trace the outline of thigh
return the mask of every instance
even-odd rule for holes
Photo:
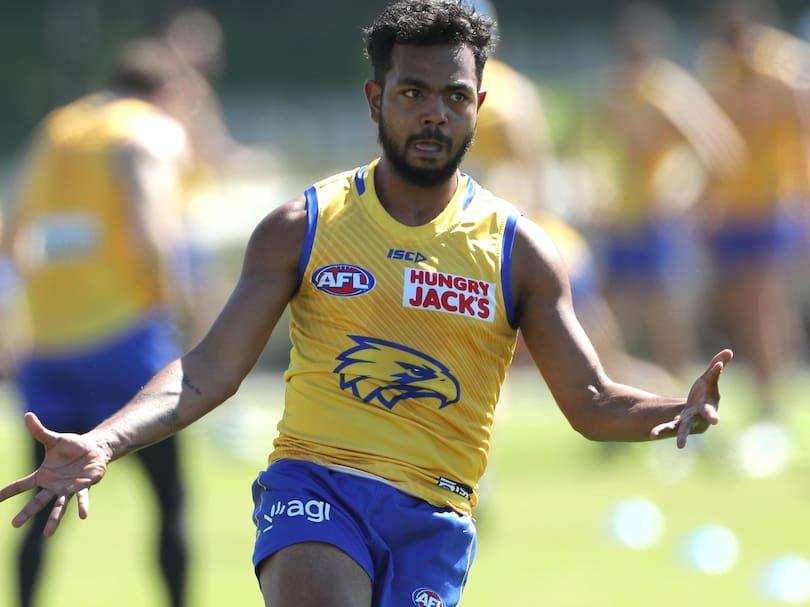
[[[387,547],[390,561],[386,567],[380,567],[374,586],[374,605],[382,607],[455,607],[461,600],[475,555],[477,544],[477,533],[472,519],[447,508],[438,508],[416,498],[392,490],[385,498],[385,508],[376,509],[373,527]]]
[[[307,542],[292,545],[280,550],[264,561],[258,568],[258,577],[265,603],[269,607],[371,607],[371,581],[364,569],[343,551],[332,545],[318,542]]]
[[[274,463],[256,479],[253,485],[254,508],[253,519],[257,530],[253,561],[257,576],[270,564],[284,570],[297,564],[291,557],[299,554],[297,549],[291,552],[286,549],[299,545],[316,546],[315,553],[324,555],[324,564],[338,567],[348,559],[361,570],[367,583],[375,575],[374,564],[368,544],[369,532],[366,526],[365,506],[372,497],[364,487],[353,482],[352,478],[332,472],[320,466],[303,462],[280,461]],[[328,581],[332,567],[323,569]],[[283,552],[285,556],[276,560],[275,556]]]

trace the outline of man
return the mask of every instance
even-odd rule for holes
[[[572,214],[559,206],[558,198],[544,182],[555,170],[554,165],[560,163],[553,150],[546,108],[539,88],[535,82],[510,65],[491,56],[487,61],[481,86],[486,92],[486,102],[479,109],[476,124],[475,141],[466,155],[461,168],[517,207],[526,217],[539,224],[551,238],[565,262],[576,314],[609,374],[615,373],[625,378],[638,378],[657,390],[672,390],[679,381],[660,366],[628,354],[620,324],[603,296],[599,265],[590,245],[568,216]],[[491,2],[477,0],[469,3],[478,12],[497,20],[495,8]],[[513,364],[532,363],[519,338]]]
[[[50,427],[63,432],[85,432],[123,406],[156,372],[179,354],[177,330],[170,313],[177,277],[169,278],[168,266],[175,266],[173,249],[180,247],[179,183],[186,157],[186,138],[183,128],[156,105],[165,99],[174,76],[167,56],[153,45],[135,41],[124,50],[107,89],[83,97],[50,113],[38,128],[22,166],[8,219],[7,248],[23,280],[31,342],[19,345],[21,362],[14,378],[27,408]],[[173,607],[184,605],[187,553],[183,520],[183,490],[175,437],[170,437],[138,453],[157,498],[160,516],[160,563]],[[41,511],[23,540],[18,558],[20,607],[32,605],[43,558],[43,533],[49,513]],[[45,448],[32,440],[36,466],[45,459]]]
[[[599,94],[598,133],[599,143],[609,142],[610,181],[616,193],[608,196],[595,226],[601,238],[597,252],[602,263],[606,301],[616,316],[631,350],[645,355],[679,377],[693,362],[698,348],[692,300],[699,280],[689,259],[695,257],[696,240],[689,211],[699,196],[706,175],[730,171],[734,161],[743,155],[742,142],[734,127],[700,83],[678,64],[664,57],[663,50],[673,27],[670,15],[653,3],[631,3],[623,9],[615,25],[616,55],[605,75]]]
[[[253,563],[267,606],[317,606],[457,605],[476,549],[475,529],[469,513],[476,500],[476,484],[485,467],[493,412],[519,330],[561,409],[577,430],[594,440],[641,440],[677,435],[678,444],[717,421],[718,376],[733,354],[726,350],[715,356],[686,399],[661,397],[610,381],[576,319],[563,266],[546,234],[456,169],[474,133],[477,111],[486,94],[478,90],[485,61],[492,45],[491,21],[446,0],[402,0],[385,8],[366,32],[367,49],[375,74],[364,86],[371,117],[378,124],[383,156],[362,168],[328,178],[272,212],[257,226],[248,244],[242,273],[228,303],[203,340],[185,356],[167,366],[121,411],[85,435],[54,434],[29,413],[26,427],[49,449],[44,467],[0,490],[0,500],[39,485],[42,489],[12,522],[19,526],[54,499],[47,534],[55,532],[71,496],[76,495],[80,518],[88,515],[90,486],[102,478],[110,461],[181,430],[233,395],[257,359],[282,312],[290,304],[292,348],[284,412],[270,465],[254,484],[257,535]]]
[[[697,210],[710,268],[706,300],[724,334],[738,345],[737,350],[752,372],[759,419],[778,421],[783,414],[778,386],[785,373],[801,367],[806,359],[806,334],[803,324],[800,293],[801,275],[807,266],[807,204],[810,199],[810,173],[807,160],[808,128],[804,85],[789,76],[791,70],[800,74],[807,61],[807,50],[796,39],[767,24],[769,3],[731,1],[717,2],[710,15],[714,31],[699,49],[701,73],[716,101],[741,135],[745,155],[732,171],[711,175]]]

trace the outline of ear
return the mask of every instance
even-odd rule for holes
[[[373,80],[367,80],[364,85],[364,91],[369,108],[371,120],[378,125],[380,116],[382,99],[382,86]]]
[[[481,110],[480,109],[483,104],[485,100],[487,95],[487,91],[482,89],[478,93],[478,110]]]

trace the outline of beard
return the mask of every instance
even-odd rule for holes
[[[463,159],[473,142],[474,134],[473,129],[467,134],[458,149],[444,165],[435,167],[420,167],[410,164],[407,159],[405,150],[415,141],[426,139],[430,139],[438,141],[452,149],[452,140],[436,129],[426,129],[417,135],[412,136],[407,139],[402,147],[398,146],[387,130],[385,121],[381,114],[378,125],[378,138],[386,158],[397,173],[405,180],[418,187],[431,187],[438,186],[452,177],[458,169]]]

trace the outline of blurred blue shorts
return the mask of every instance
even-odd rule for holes
[[[153,314],[135,326],[103,343],[78,351],[57,354],[35,355],[21,362],[15,378],[27,411],[33,411],[47,427],[56,431],[81,433],[90,429],[125,405],[149,379],[180,353],[175,325],[168,314]]]
[[[721,268],[732,266],[747,265],[756,262],[764,262],[779,263],[797,259],[806,251],[806,225],[801,218],[792,213],[784,212],[757,222],[729,221],[709,236],[708,247],[714,261]]]
[[[373,607],[408,606],[454,607],[460,600],[476,550],[477,536],[473,520],[448,508],[440,508],[402,492],[384,482],[338,471],[303,461],[283,460],[271,464],[253,483],[254,512],[253,517],[257,532],[253,561],[256,572],[264,560],[280,549],[300,542],[319,542],[331,544],[346,553],[364,569],[373,583]]]
[[[627,230],[614,230],[605,235],[600,252],[605,281],[609,283],[636,283],[640,285],[662,286],[677,278],[688,263],[689,249],[691,245],[690,235],[686,226],[675,220],[657,219]]]

